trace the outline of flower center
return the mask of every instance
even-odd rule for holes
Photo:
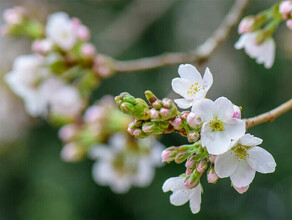
[[[192,86],[189,87],[189,91],[188,89],[187,94],[194,95],[199,91],[201,90],[201,87],[197,81],[196,83],[190,85]]]
[[[242,159],[240,160],[245,160],[247,156],[248,157],[249,156],[247,150],[247,148],[241,144],[238,144],[238,145],[234,147],[233,152],[234,152],[237,159],[239,160]]]
[[[215,116],[214,115],[213,120],[210,121],[209,124],[211,128],[211,129],[213,132],[216,131],[222,131],[224,130],[224,126],[222,121],[217,118],[219,117]]]

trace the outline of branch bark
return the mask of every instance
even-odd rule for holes
[[[133,60],[125,61],[121,61],[115,60],[113,67],[115,71],[120,73],[127,72],[140,71],[152,69],[161,67],[169,65],[174,65],[184,63],[195,63],[193,62],[201,63],[206,61],[212,54],[221,43],[228,37],[230,33],[232,28],[238,23],[244,10],[248,4],[249,0],[236,0],[236,1],[219,26],[215,31],[212,36],[207,39],[204,43],[199,46],[194,50],[189,52],[185,52],[169,53],[147,58],[141,58]]]
[[[291,99],[274,109],[270,111],[259,115],[251,118],[245,119],[247,129],[266,122],[271,122],[275,120],[276,118],[292,109],[292,97]]]

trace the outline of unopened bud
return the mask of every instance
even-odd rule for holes
[[[207,174],[207,177],[208,183],[216,183],[219,178],[215,171],[213,167],[211,168],[210,168]]]
[[[249,188],[249,184],[248,186],[240,187],[233,186],[236,191],[241,194],[245,193],[248,189]]]
[[[162,106],[162,102],[160,100],[156,100],[152,105],[156,110],[159,110]]]
[[[287,1],[282,1],[279,6],[279,11],[282,15],[282,16],[284,19],[288,19],[289,15],[292,11],[292,2],[290,1],[285,0]]]
[[[240,107],[239,107],[235,105],[233,105],[234,113],[233,114],[233,118],[241,119],[241,111]]]
[[[182,123],[182,119],[180,118],[175,118],[171,123],[171,125],[175,128],[173,129],[179,130],[181,127]]]
[[[134,108],[132,104],[125,102],[121,104],[121,109],[124,113],[128,113],[134,111]]]
[[[169,113],[169,110],[164,108],[161,108],[160,113],[162,116],[167,117]]]
[[[187,175],[191,175],[193,171],[192,169],[188,168],[187,167],[185,174]]]
[[[238,33],[241,34],[249,32],[252,32],[253,31],[252,26],[253,25],[255,21],[254,17],[247,17],[243,19],[242,19],[239,25],[238,29]]]
[[[187,122],[190,126],[190,127],[194,129],[199,128],[197,127],[201,125],[201,121],[198,117],[194,112],[190,112],[187,117]]]
[[[127,130],[129,134],[134,135],[133,132],[134,134],[135,129],[130,127],[128,127]]]
[[[215,162],[216,156],[217,155],[210,155],[209,158],[210,162],[213,163]]]
[[[188,151],[183,151],[185,152],[180,152],[176,155],[175,160],[175,162],[179,164],[180,163],[184,162],[188,157],[190,154]]]
[[[196,156],[194,155],[192,156],[190,156],[187,160],[187,161],[185,165],[186,168],[192,169],[193,168],[196,161]]]
[[[170,147],[162,151],[161,155],[162,161],[163,162],[170,162],[174,160],[176,155],[177,155],[177,151],[178,152],[176,147]]]
[[[191,142],[196,142],[197,141],[199,137],[198,133],[194,132],[190,132],[188,135],[188,141]]]
[[[148,101],[151,105],[157,100],[159,99],[153,94],[154,93],[149,90],[148,90],[146,91],[145,92],[145,96]]]
[[[150,122],[152,121],[148,122],[147,122],[143,124],[142,129],[144,133],[151,133],[155,130],[155,126],[154,122]]]
[[[189,113],[190,112],[182,112],[181,117],[182,119],[186,120]]]
[[[70,143],[66,145],[65,145],[62,150],[61,153],[61,157],[64,161],[69,162],[75,162],[81,160],[84,155],[83,156],[83,151],[76,145],[74,143]]]
[[[207,167],[207,160],[205,159],[201,160],[200,160],[196,168],[196,169],[199,173],[203,173],[204,171]]]
[[[87,41],[90,37],[90,33],[89,29],[85,26],[84,25],[80,25],[76,30],[76,34],[77,38],[83,41]]]
[[[164,107],[169,109],[172,105],[172,101],[170,99],[164,98],[162,101],[162,103],[163,107]]]
[[[157,110],[153,109],[151,109],[150,112],[150,117],[153,119],[158,119],[159,118],[159,114]]]
[[[292,30],[292,19],[291,19],[287,21],[286,24],[287,27]]]
[[[64,126],[60,129],[58,133],[59,137],[62,141],[68,141],[76,134],[77,130],[76,126],[72,124],[70,124],[65,126]]]
[[[96,49],[95,48],[92,44],[88,43],[86,43],[82,46],[81,50],[81,54],[85,57],[94,57],[95,53],[96,53]]]
[[[186,181],[184,183],[185,187],[189,189],[191,189],[195,187],[199,184],[200,176],[201,175],[197,175],[199,174],[195,172],[195,174],[194,172],[191,176],[187,177]]]
[[[141,129],[136,129],[133,131],[133,135],[137,137],[139,137],[141,135],[142,131]]]
[[[141,127],[143,122],[142,120],[135,119],[133,122],[135,127]]]

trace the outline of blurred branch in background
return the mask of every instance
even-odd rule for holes
[[[205,62],[220,44],[228,37],[230,33],[232,28],[238,23],[244,10],[248,4],[249,0],[237,0],[225,17],[222,22],[212,35],[201,45],[197,47],[194,51],[188,52],[169,53],[147,58],[142,58],[134,60],[126,61],[121,61],[115,60],[113,69],[117,72],[126,72],[139,71],[151,69],[160,67],[168,65],[174,65],[182,63],[193,63],[195,62],[200,63]]]
[[[136,0],[128,6],[107,29],[98,35],[99,47],[103,53],[112,54],[110,55],[114,57],[118,56],[126,50],[132,45],[136,42],[146,29],[169,9],[177,0],[158,1],[140,0]]]
[[[270,111],[259,115],[251,118],[246,119],[246,127],[247,129],[255,126],[259,124],[267,122],[271,122],[275,120],[276,118],[292,109],[292,99],[289,100],[276,108]]]

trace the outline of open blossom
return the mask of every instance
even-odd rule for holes
[[[251,58],[256,59],[257,64],[262,64],[267,68],[271,68],[274,62],[275,58],[275,43],[273,39],[274,38],[269,38],[264,41],[263,43],[259,44],[256,41],[256,32],[251,32],[253,33],[246,33],[242,35],[236,43],[235,46],[236,49],[240,49],[244,48],[247,55],[249,55]]]
[[[238,192],[241,193],[245,192],[250,184],[254,178],[256,171],[262,173],[271,173],[275,171],[276,164],[274,159],[272,155],[268,152],[262,148],[257,146],[262,143],[262,139],[253,136],[249,134],[246,134],[239,139],[232,142],[230,150],[222,155],[218,155],[215,160],[215,171],[220,178],[230,177],[233,185]]]
[[[45,114],[46,105],[45,101],[41,98],[38,89],[38,83],[48,75],[48,73],[42,66],[42,58],[39,56],[34,54],[32,55],[25,55],[17,57],[13,65],[13,70],[6,75],[5,79],[8,84],[13,91],[24,100],[26,109],[28,113],[32,116],[39,116]]]
[[[200,183],[195,188],[189,189],[185,187],[184,182],[185,178],[183,177],[173,177],[168,179],[164,182],[164,183],[162,187],[164,193],[165,192],[171,191],[173,192],[171,196],[170,197],[170,203],[176,206],[180,206],[185,204],[185,203],[189,201],[190,208],[193,214],[197,214],[200,210],[201,200],[201,193],[202,191]]]
[[[76,41],[76,34],[74,28],[74,26],[71,20],[67,14],[62,12],[58,12],[49,16],[46,28],[46,33],[47,37],[59,46],[65,51],[69,50],[75,45]]]
[[[91,149],[89,153],[90,157],[97,160],[94,165],[92,172],[94,180],[101,185],[109,185],[113,191],[117,193],[125,193],[129,190],[131,186],[145,187],[150,184],[154,176],[155,167],[161,165],[160,156],[162,149],[162,145],[158,142],[151,138],[147,138],[142,140],[137,140],[137,144],[141,151],[130,150],[128,144],[127,139],[125,134],[114,134],[109,141],[109,145],[100,145]]]
[[[172,80],[172,87],[174,91],[175,92],[182,96],[183,98],[174,100],[179,107],[185,109],[191,107],[195,103],[198,101],[203,99],[206,95],[213,83],[213,77],[209,69],[207,68],[206,67],[205,73],[203,79],[201,75],[195,67],[189,64],[183,64],[179,66],[178,72],[180,76],[180,78],[176,78]]]
[[[208,99],[205,99],[198,103],[194,107],[194,112],[200,117],[203,122],[203,125],[201,131],[201,140],[202,146],[206,146],[209,153],[210,154],[218,155],[224,153],[228,150],[232,140],[240,138],[245,132],[245,123],[243,120],[233,117],[234,112],[233,105],[228,99],[224,97],[220,97],[214,102]]]

